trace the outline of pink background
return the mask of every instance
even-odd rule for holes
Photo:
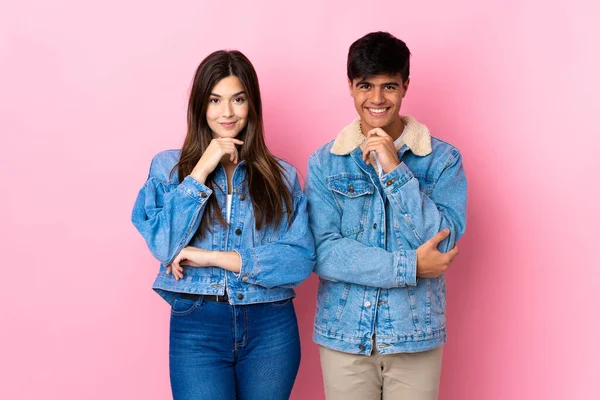
[[[3,269],[0,296],[0,399],[164,399],[170,397],[168,374],[168,305],[149,289],[158,266],[129,220],[134,198],[145,179],[151,158],[159,150],[181,147],[185,128],[185,108],[189,85],[196,66],[211,51],[223,48],[240,48],[253,62],[261,79],[268,143],[273,152],[305,172],[309,153],[332,138],[355,114],[346,86],[345,61],[348,45],[368,31],[387,30],[405,40],[413,53],[411,85],[402,110],[425,122],[435,134],[461,148],[469,181],[469,219],[459,258],[449,271],[449,342],[446,347],[440,399],[464,400],[547,399],[595,399],[600,369],[598,294],[600,275],[595,235],[600,224],[598,132],[599,99],[598,8],[593,1],[552,2],[531,0],[410,2],[286,1],[183,1],[167,2],[125,1],[24,0],[0,3],[0,255]],[[323,399],[317,347],[310,341],[317,280],[313,277],[298,290],[297,306],[303,345],[303,360],[292,399]]]

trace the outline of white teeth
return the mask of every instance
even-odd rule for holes
[[[385,108],[379,109],[369,108],[369,112],[370,110],[371,112],[376,114],[379,113],[383,113],[387,110]]]

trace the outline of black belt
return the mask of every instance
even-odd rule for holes
[[[203,296],[203,301],[209,301],[226,303],[230,302],[226,291],[223,295],[204,295],[196,294],[182,293],[180,294],[183,299],[196,301],[199,300],[200,296]]]

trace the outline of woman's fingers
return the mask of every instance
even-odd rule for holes
[[[234,138],[219,138],[217,139],[213,139],[213,143],[217,146],[222,156],[229,155],[229,160],[234,163],[237,164],[239,160],[239,153],[236,145],[241,145],[245,142]]]
[[[177,281],[180,279],[182,275],[182,268],[179,263],[180,263],[182,256],[182,250],[175,258],[172,262],[171,264],[173,275]]]
[[[183,267],[179,266],[180,267],[176,269],[177,271],[177,275],[178,279],[182,279],[183,277]]]
[[[174,278],[177,280],[181,279],[183,276],[183,267],[178,264],[176,265],[172,264],[171,267]]]

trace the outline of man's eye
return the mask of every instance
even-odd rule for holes
[[[368,84],[363,84],[358,87],[361,89],[366,90],[370,89],[370,85]]]
[[[385,89],[388,90],[395,90],[396,88],[396,86],[392,85],[389,85],[385,86]]]

